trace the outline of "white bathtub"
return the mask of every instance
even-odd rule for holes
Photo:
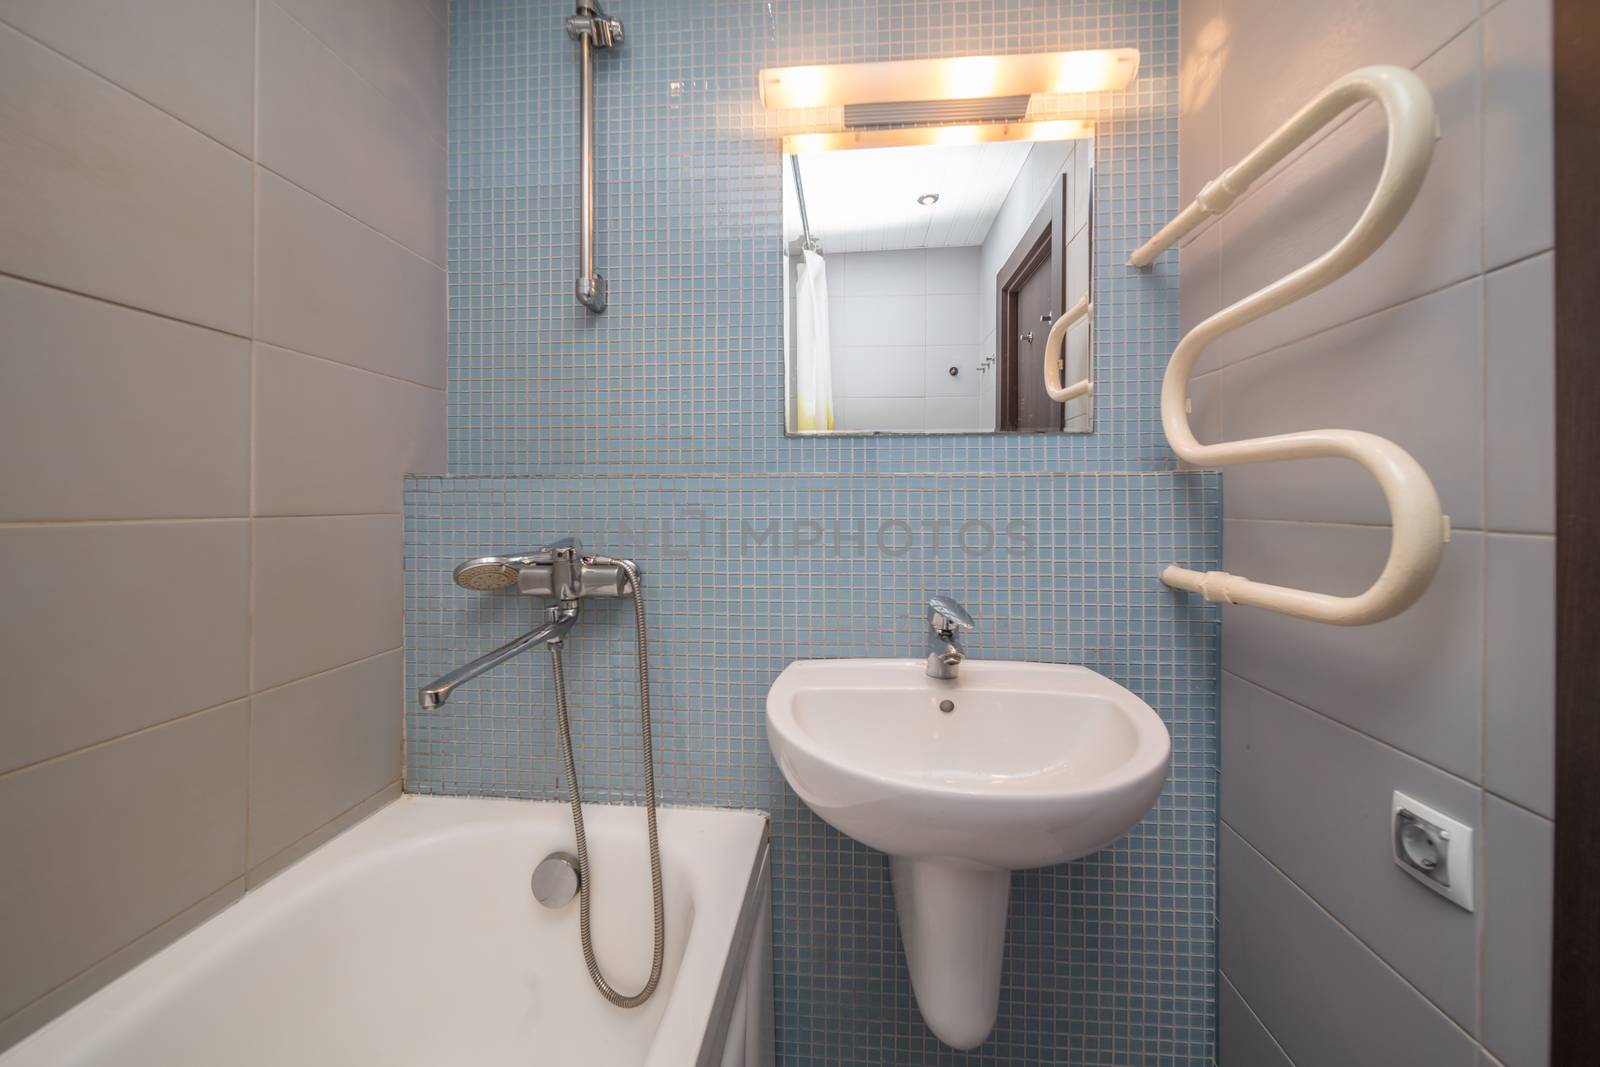
[[[772,1061],[767,820],[753,813],[663,808],[660,813],[668,939],[662,983],[650,1003],[630,1011],[609,1006],[591,986],[579,951],[576,901],[559,910],[543,909],[529,892],[530,871],[545,854],[573,847],[567,807],[552,802],[402,797],[319,849],[1,1056],[0,1067],[280,1067],[286,1065],[485,1067],[572,1064],[662,1067],[767,1067]],[[594,932],[598,957],[615,987],[638,989],[649,971],[652,925],[643,810],[636,807],[584,806],[595,882]]]

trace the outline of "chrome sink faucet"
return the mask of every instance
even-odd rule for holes
[[[974,630],[976,626],[974,619],[954,598],[943,595],[933,595],[928,602],[927,664],[925,673],[934,679],[953,680],[957,678],[959,666],[967,656],[960,643],[961,632]]]

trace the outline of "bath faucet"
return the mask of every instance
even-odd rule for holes
[[[563,602],[546,609],[544,623],[535,629],[448,673],[418,691],[419,705],[426,710],[434,710],[445,704],[456,687],[531,649],[562,640],[578,619],[577,604]]]
[[[455,567],[451,575],[457,586],[479,592],[492,592],[514,587],[519,595],[552,598],[557,603],[546,609],[541,626],[449,673],[417,691],[421,708],[432,711],[445,704],[456,687],[541,644],[557,648],[578,618],[581,598],[634,596],[639,569],[634,562],[584,554],[578,541],[570,536],[551,543],[534,552],[472,558]]]
[[[927,639],[927,659],[926,674],[934,679],[953,680],[958,677],[958,669],[966,654],[960,643],[961,632],[975,629],[975,620],[953,597],[936,595],[930,598],[927,605],[930,612]]]

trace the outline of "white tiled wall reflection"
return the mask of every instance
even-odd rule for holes
[[[837,430],[880,430],[946,432],[982,429],[978,408],[979,360],[976,334],[981,292],[979,249],[956,247],[834,254],[826,256]]]

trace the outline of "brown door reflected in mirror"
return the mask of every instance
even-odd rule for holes
[[[1069,189],[1065,177],[1058,182],[996,276],[997,338],[999,378],[996,393],[996,426],[998,430],[1058,431],[1063,428],[1065,405],[1051,400],[1045,388],[1042,363],[1049,325],[1065,306],[1066,223]]]

